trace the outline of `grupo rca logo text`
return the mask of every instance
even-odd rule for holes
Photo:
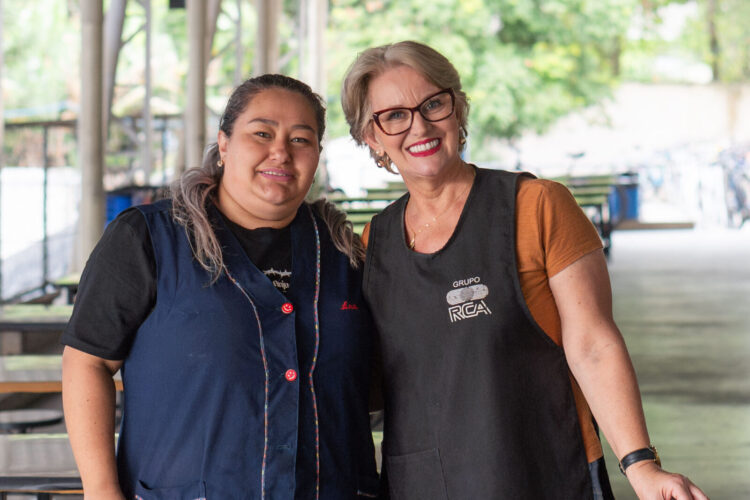
[[[477,276],[469,278],[455,281],[453,283],[454,289],[449,291],[446,296],[446,300],[449,305],[448,310],[451,323],[458,321],[475,317],[481,314],[491,315],[492,313],[484,300],[489,295],[489,290],[487,286],[481,283],[481,278]]]

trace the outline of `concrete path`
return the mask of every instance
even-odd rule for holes
[[[733,500],[750,499],[750,226],[738,231],[671,230],[667,231],[615,231],[609,269],[613,286],[615,318],[625,338],[638,375],[651,439],[660,452],[665,469],[686,474],[714,500]],[[607,448],[608,468],[618,500],[636,499],[627,481],[618,471],[615,458]]]

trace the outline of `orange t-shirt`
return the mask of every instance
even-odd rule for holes
[[[562,345],[562,333],[560,317],[547,280],[583,256],[602,247],[602,242],[594,226],[580,208],[572,195],[564,185],[549,180],[520,177],[518,185],[516,199],[516,249],[518,270],[521,288],[528,307],[534,319],[556,344]],[[570,377],[587,456],[590,463],[603,455],[601,443],[593,423],[591,411],[572,373]],[[369,236],[369,223],[361,235],[366,246]]]

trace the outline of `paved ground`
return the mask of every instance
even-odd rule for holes
[[[740,231],[669,230],[665,231],[615,231],[610,266],[614,296],[615,318],[627,342],[638,375],[651,439],[661,452],[664,468],[686,474],[715,500],[733,500],[750,499],[750,226]],[[607,463],[618,500],[636,498],[624,477],[617,471],[615,459],[608,449]]]

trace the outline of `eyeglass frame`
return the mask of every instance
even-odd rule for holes
[[[447,119],[455,113],[456,103],[455,92],[450,86],[437,92],[427,97],[415,107],[398,106],[384,109],[373,113],[371,117],[383,133],[389,136],[394,136],[402,134],[408,131],[413,124],[415,111],[419,113],[425,121],[432,123],[438,122]],[[405,130],[397,133],[389,133],[385,131],[379,119],[379,115],[389,111],[398,110],[398,109],[410,111],[411,115],[410,124]],[[449,114],[444,117],[437,120],[431,120],[424,116],[420,108],[431,99],[438,95],[442,94],[447,92],[450,96],[451,100],[451,110]]]

